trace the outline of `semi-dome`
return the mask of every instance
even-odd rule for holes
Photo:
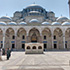
[[[40,21],[36,19],[32,19],[28,22],[33,23],[38,23]]]
[[[52,25],[58,25],[56,26],[61,25],[61,23],[55,22],[53,22]]]
[[[31,8],[35,8],[44,9],[42,7],[36,4],[32,4],[28,6],[27,5],[26,9]]]
[[[25,22],[20,22],[19,25],[24,25],[28,23]]]
[[[46,25],[52,25],[48,22],[44,22],[41,24]]]
[[[62,17],[57,18],[57,21],[67,21],[69,19],[66,17],[60,16]]]
[[[4,22],[0,22],[0,25],[8,25]]]
[[[6,19],[10,20],[12,19],[8,16],[2,16],[1,19]]]
[[[9,25],[18,25],[14,22],[10,22],[10,23],[7,24]]]
[[[70,22],[65,22],[61,25],[70,25]]]
[[[54,14],[54,12],[52,11],[50,11],[48,12]]]

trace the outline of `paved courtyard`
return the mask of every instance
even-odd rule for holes
[[[4,56],[2,57],[3,61],[0,61],[0,70],[70,70],[70,66],[69,62],[70,58],[70,52],[68,51],[63,51],[61,52],[57,51],[59,52],[56,51],[54,52],[44,52],[44,54],[25,54],[25,52],[12,52],[12,56],[11,56],[10,60],[6,60],[6,57]]]

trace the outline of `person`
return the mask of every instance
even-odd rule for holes
[[[2,61],[2,57],[1,59],[2,53],[2,48],[0,46],[0,61]]]
[[[3,47],[2,51],[2,55],[5,55],[5,49]]]
[[[11,48],[9,48],[10,54],[9,58],[10,56],[11,58]]]
[[[8,47],[7,52],[7,60],[9,60],[10,55],[10,51]]]

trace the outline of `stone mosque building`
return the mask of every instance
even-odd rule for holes
[[[52,11],[47,11],[42,7],[40,5],[34,4],[32,4],[28,6],[21,11],[16,11],[13,15],[13,17],[6,16],[2,16],[0,19],[0,47],[7,49],[5,48],[11,48],[13,50],[22,50],[26,52],[27,53],[43,53],[43,51],[50,50],[69,50],[70,48],[70,19],[67,19],[69,18],[63,16],[59,17],[55,17],[55,13]]]

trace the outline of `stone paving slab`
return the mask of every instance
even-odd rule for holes
[[[12,56],[11,56],[10,60],[6,60],[6,56],[4,56],[2,57],[3,61],[0,61],[0,70],[38,70],[36,69],[41,70],[70,70],[70,62],[69,64],[70,60],[70,52],[69,51],[67,52],[44,52],[44,54],[25,54],[25,52],[12,52]]]

